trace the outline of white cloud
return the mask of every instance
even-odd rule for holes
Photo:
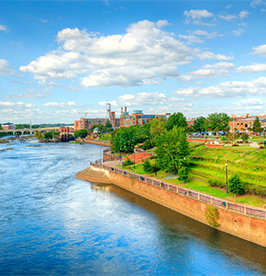
[[[262,12],[266,12],[266,9],[261,9]]]
[[[266,72],[266,63],[262,64],[254,63],[252,65],[246,66],[241,66],[236,69],[236,72],[239,73],[253,73],[262,72]]]
[[[218,34],[218,32],[214,32],[214,31],[211,33],[208,32],[203,30],[197,30],[193,32],[194,35],[203,36],[205,36],[206,39],[212,39],[219,36],[223,36],[222,34]]]
[[[94,33],[90,33],[85,30],[73,29],[67,28],[58,32],[57,38],[57,42],[62,45],[58,51],[51,52],[32,61],[29,65],[20,67],[20,71],[25,72],[33,73],[35,79],[39,79],[43,82],[65,79],[73,79],[80,76],[81,84],[85,87],[102,87],[115,86],[120,87],[137,86],[149,84],[160,84],[169,78],[176,78],[179,74],[177,66],[185,65],[191,62],[194,56],[204,59],[228,60],[232,58],[222,55],[190,48],[175,38],[173,33],[169,33],[161,30],[158,26],[165,26],[169,23],[165,20],[160,20],[156,22],[152,22],[145,20],[133,24],[128,27],[126,33],[122,35],[114,35],[104,36]],[[214,32],[207,37],[218,35]]]
[[[5,76],[14,75],[15,73],[15,71],[11,69],[11,68],[7,60],[1,59],[0,60],[0,77],[1,75]]]
[[[192,20],[196,19],[209,18],[214,16],[213,13],[209,12],[206,10],[194,10],[186,11],[185,9],[184,14],[188,19],[194,19]]]
[[[199,25],[212,26],[216,25],[214,23],[210,23],[202,22],[202,19],[205,18],[210,18],[214,16],[213,13],[209,12],[206,10],[193,10],[187,11],[185,10],[184,12],[184,16],[186,16],[185,24],[193,23],[194,24]]]
[[[266,57],[266,44],[262,45],[261,45],[257,47],[253,47],[254,52],[253,53],[253,54],[257,54],[263,57]]]
[[[36,106],[35,104],[26,103],[20,102],[15,103],[11,102],[1,102],[0,100],[0,108],[3,107],[7,107],[22,108],[32,108]]]
[[[45,85],[51,88],[56,87],[61,87],[66,89],[67,90],[76,92],[80,91],[80,88],[77,87],[72,85],[67,85],[56,83],[52,81],[47,81],[49,80],[41,79],[43,80],[37,82],[40,84]]]
[[[194,56],[195,56],[201,59],[202,60],[230,60],[234,58],[235,57],[229,56],[227,56],[219,54],[215,54],[211,52],[205,51],[203,51],[199,49],[195,48],[192,52]]]
[[[217,63],[212,65],[204,65],[203,67],[196,71],[191,72],[187,75],[181,75],[180,78],[184,81],[191,81],[195,79],[216,78],[214,77],[221,76],[228,76],[231,71],[234,70],[235,65],[232,63],[222,62]]]
[[[221,83],[217,85],[211,86],[205,88],[197,87],[190,87],[186,89],[179,89],[172,93],[183,96],[202,96],[208,98],[219,98],[242,97],[253,95],[262,95],[266,93],[266,77],[260,77],[259,79],[248,81],[247,82],[243,81],[229,81]]]
[[[236,25],[240,26],[244,26],[243,27],[247,25],[247,23],[243,22]]]
[[[107,103],[111,104],[111,107],[115,106],[113,107],[115,107],[119,106],[117,102],[116,101],[112,101],[106,102],[107,101],[103,101],[98,103],[100,104],[98,105],[102,106],[106,106]]]
[[[49,21],[44,19],[39,19],[44,23],[47,23]]]
[[[74,101],[70,101],[72,102],[63,103],[65,102],[56,103],[58,102],[49,102],[41,105],[47,107],[62,108],[66,108],[78,106]]]
[[[251,109],[255,110],[259,110],[263,109],[263,105],[264,103],[261,99],[253,98],[249,98],[251,99],[247,99],[236,102],[233,103],[233,109],[236,110],[245,110],[250,111]]]
[[[266,2],[265,2],[261,0],[255,0],[249,5],[254,8],[254,7],[264,5],[266,5]]]
[[[164,26],[172,25],[166,20],[160,20],[156,22],[156,27],[158,28],[162,28]]]
[[[249,13],[248,11],[241,11],[239,15],[240,18],[242,19],[248,17]]]
[[[8,26],[2,25],[0,25],[0,31],[4,31],[4,32],[8,33],[9,31],[7,27]]]
[[[228,14],[226,15],[219,15],[219,18],[229,21],[230,21],[237,18],[237,16]]]
[[[233,30],[233,34],[236,36],[239,36],[245,32],[245,30],[243,29],[239,29],[237,30]]]
[[[34,98],[46,98],[50,96],[49,92],[47,91],[43,92],[45,93],[38,91],[39,92],[35,92],[33,88],[29,89],[27,89],[27,90],[20,94],[11,94],[4,97],[6,99],[17,99]]]
[[[141,107],[150,106],[161,106],[159,105],[168,106],[174,104],[176,104],[185,100],[181,98],[171,97],[167,97],[164,93],[154,92],[141,92],[134,95],[132,94],[126,94],[119,96],[117,103],[120,106],[131,106],[139,108]]]
[[[198,37],[199,36],[191,35],[179,35],[180,38],[183,38],[187,40],[188,42],[188,44],[197,43],[203,43],[205,42]]]
[[[232,7],[232,4],[230,4],[224,8],[229,9]]]

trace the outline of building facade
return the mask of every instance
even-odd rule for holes
[[[2,125],[2,129],[7,130],[12,130],[16,129],[16,125],[12,123],[3,123]]]
[[[121,107],[120,124],[121,127],[128,127],[134,125],[143,125],[153,119],[158,118],[164,118],[166,121],[167,117],[167,114],[159,114],[153,115],[145,114],[141,111],[143,110],[134,110],[132,114],[131,115],[128,111],[127,113],[127,108],[126,106],[123,111],[123,108],[124,107]]]
[[[80,120],[76,120],[75,122],[74,120],[74,130],[80,130],[81,128],[81,121]]]
[[[234,119],[229,121],[229,125],[231,133],[235,128],[235,131],[242,132],[246,132],[253,127],[254,122],[256,118],[251,117],[253,118],[239,119]],[[261,124],[261,128],[266,128],[266,120],[263,119],[265,118],[259,118],[259,120]]]

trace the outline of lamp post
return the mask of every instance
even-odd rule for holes
[[[227,164],[225,164],[226,176],[226,192],[228,195],[228,181],[227,168]]]
[[[135,168],[135,154],[134,147],[132,147],[134,158],[134,170]]]
[[[156,168],[157,170],[156,161],[156,153],[155,155],[155,174],[157,177],[157,171]]]
[[[263,141],[264,147],[265,148],[266,141],[265,140],[265,129],[266,127],[264,127],[263,131],[264,139],[264,143]]]

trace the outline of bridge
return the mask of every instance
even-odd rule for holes
[[[1,130],[0,129],[0,133],[8,133],[12,132],[14,136],[15,135],[18,133],[21,133],[23,136],[25,132],[30,132],[31,135],[35,134],[36,131],[47,132],[49,132],[51,130],[57,130],[61,127],[48,127],[46,128],[33,128],[35,129],[31,128],[17,129]],[[64,126],[67,127],[72,127],[73,129],[73,126]]]

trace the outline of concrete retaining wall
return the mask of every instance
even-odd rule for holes
[[[127,190],[171,209],[207,225],[209,225],[205,217],[205,212],[207,208],[207,203],[205,203],[187,196],[175,193],[149,184],[111,171],[109,171],[109,176],[112,182],[116,185]],[[216,228],[224,232],[257,244],[266,247],[266,223],[265,219],[255,218],[223,208],[218,208],[219,212],[219,217],[218,222],[221,225]],[[102,171],[108,171],[104,169],[99,169]]]

